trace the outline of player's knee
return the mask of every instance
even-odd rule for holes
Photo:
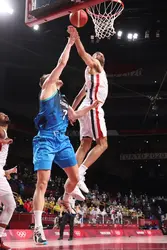
[[[77,184],[79,181],[79,174],[75,174],[71,179],[70,181],[71,181],[73,185],[77,185]]]
[[[12,215],[16,208],[16,203],[13,197],[11,197],[11,199],[9,203],[7,204],[5,204],[5,208],[10,215]]]
[[[101,138],[103,139],[99,139],[97,143],[101,148],[103,152],[104,151],[107,150],[108,146],[108,143],[106,138]]]
[[[103,144],[103,147],[104,151],[107,150],[108,146],[108,143],[106,139]]]
[[[47,180],[39,180],[37,183],[37,188],[41,190],[39,191],[45,192],[47,188],[48,182]]]
[[[74,177],[73,182],[73,184],[76,184],[76,186],[79,181],[79,175],[78,174]]]
[[[86,153],[90,150],[92,143],[92,139],[89,139],[85,138],[87,139],[82,139],[81,144],[80,142],[80,146],[85,153]]]
[[[14,200],[10,205],[10,209],[13,213],[15,211],[16,207],[16,202]]]

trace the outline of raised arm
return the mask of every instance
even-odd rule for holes
[[[84,85],[78,94],[75,98],[73,102],[72,107],[75,111],[76,109],[86,94],[85,85]]]
[[[43,85],[43,89],[44,88],[49,84],[49,85],[55,83],[59,78],[69,59],[71,48],[73,45],[75,40],[74,39],[70,34],[70,38],[69,38],[66,46],[58,61],[57,65],[50,74],[45,81]]]
[[[83,60],[87,66],[90,66],[88,67],[93,68],[95,66],[95,62],[90,54],[86,52],[84,47],[81,41],[79,36],[78,36],[75,42],[76,48],[79,55]]]
[[[79,35],[77,31],[73,26],[69,26],[68,28],[68,32],[73,36],[75,36],[75,43],[77,51],[80,57],[82,58],[86,65],[90,67],[90,68],[94,68],[94,67],[100,72],[101,72],[101,68],[99,63],[98,60],[94,59],[90,54],[86,52],[84,47],[80,39]]]

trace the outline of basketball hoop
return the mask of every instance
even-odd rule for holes
[[[100,39],[109,38],[115,34],[114,23],[115,19],[121,14],[124,8],[124,5],[122,1],[120,0],[105,0],[105,1],[94,6],[87,8],[87,12],[90,16],[95,26],[95,31],[96,37]]]

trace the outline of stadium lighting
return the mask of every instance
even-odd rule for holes
[[[96,43],[95,42],[95,36],[93,35],[91,35],[90,38],[92,44]]]
[[[139,39],[138,38],[138,33],[134,33],[133,36],[133,40]]]
[[[7,0],[0,0],[0,13],[4,13],[13,14],[14,11],[11,7],[6,1]]]
[[[150,36],[150,32],[147,30],[145,33],[145,38],[148,39],[149,39]]]
[[[138,33],[133,33],[135,34],[131,33],[128,33],[127,38],[130,42],[131,41],[133,40],[134,41],[138,39]]]
[[[127,40],[132,40],[133,38],[133,34],[132,33],[128,33],[127,37],[129,39]]]
[[[34,25],[33,28],[36,32],[37,31],[39,30],[39,25]]]
[[[117,33],[118,39],[121,39],[123,32],[122,31],[118,31]]]
[[[160,30],[157,30],[156,33],[156,38],[160,38]]]

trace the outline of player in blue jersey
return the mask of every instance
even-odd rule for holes
[[[79,180],[78,173],[78,168],[74,150],[68,138],[65,134],[68,124],[68,120],[73,121],[84,115],[93,108],[97,106],[98,102],[95,102],[90,106],[79,111],[74,111],[68,104],[65,98],[60,94],[60,89],[63,83],[59,78],[68,61],[71,49],[76,39],[70,35],[68,42],[59,60],[57,65],[49,75],[44,75],[40,80],[41,91],[40,96],[40,109],[38,114],[35,119],[35,123],[39,133],[33,138],[33,156],[34,170],[37,171],[37,181],[36,188],[33,199],[33,207],[35,218],[35,222],[34,239],[37,244],[47,244],[43,230],[42,223],[42,214],[44,206],[44,197],[50,177],[52,164],[54,162],[60,166],[66,173],[68,177],[64,187],[65,191],[62,202],[62,205],[71,213],[70,199],[71,195],[77,184]]]

